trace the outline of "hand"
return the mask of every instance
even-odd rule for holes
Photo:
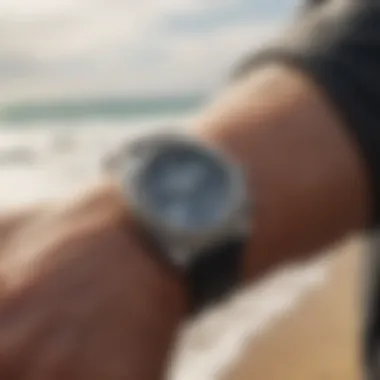
[[[12,236],[0,266],[6,287],[0,306],[0,378],[10,380],[153,380],[162,378],[176,331],[185,311],[185,299],[180,279],[154,260],[133,233],[122,201],[115,187],[110,184],[59,209],[46,212]]]

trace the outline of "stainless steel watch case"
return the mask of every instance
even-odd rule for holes
[[[134,218],[139,225],[154,238],[175,266],[185,268],[197,259],[197,254],[202,254],[216,245],[231,240],[246,240],[252,232],[252,225],[253,205],[248,196],[244,173],[239,166],[223,152],[215,147],[207,145],[185,132],[174,132],[170,130],[169,132],[162,131],[136,136],[124,144],[120,150],[112,159],[112,170],[118,172],[121,176],[123,193]],[[157,154],[172,145],[179,145],[201,150],[211,156],[225,168],[230,178],[230,183],[232,187],[231,198],[224,211],[224,217],[217,226],[197,232],[181,230],[162,221],[148,207],[142,196],[138,185],[140,178],[151,161]]]

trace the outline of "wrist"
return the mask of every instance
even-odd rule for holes
[[[121,275],[121,286],[131,287],[131,281],[134,281],[137,291],[137,295],[142,297],[142,299],[149,299],[153,310],[159,310],[161,314],[161,318],[174,325],[182,321],[186,314],[188,305],[187,295],[187,291],[184,278],[169,266],[164,264],[159,258],[159,254],[152,245],[142,235],[135,223],[132,219],[127,205],[120,192],[120,188],[113,183],[109,183],[101,188],[100,197],[104,199],[106,204],[108,201],[107,212],[114,215],[114,224],[118,227],[118,231],[123,237],[125,244],[124,250],[116,249],[111,250],[115,256],[114,268],[116,272],[121,267],[128,271],[129,275]]]
[[[184,276],[189,298],[189,314],[194,315],[232,293],[241,278],[241,260],[244,248],[249,238],[249,223],[251,206],[244,178],[239,167],[218,149],[184,133],[165,131],[148,134],[132,140],[124,146],[123,150],[115,154],[115,163],[118,168],[116,175],[122,183],[123,196],[131,211],[136,229],[141,231],[143,241],[151,243],[156,254],[155,260]]]
[[[189,306],[188,292],[186,280],[182,274],[167,263],[161,258],[157,248],[148,242],[141,234],[132,223],[128,222],[126,227],[128,231],[127,234],[129,237],[131,266],[135,269],[138,274],[137,279],[138,283],[137,286],[144,288],[148,298],[157,305],[154,307],[166,316],[168,323],[175,325],[181,322],[186,318]]]

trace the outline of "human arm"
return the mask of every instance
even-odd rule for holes
[[[155,253],[133,234],[117,189],[113,187],[103,187],[97,195],[87,194],[65,212],[52,213],[48,224],[36,225],[18,237],[34,239],[38,246],[13,247],[12,261],[3,262],[2,269],[6,275],[8,292],[0,311],[3,351],[1,368],[3,377],[10,373],[14,379],[34,378],[51,380],[58,371],[62,379],[95,379],[105,373],[116,379],[120,373],[127,379],[154,380],[161,378],[177,328],[184,321],[187,302],[186,288],[180,278],[160,265],[153,257]],[[269,268],[281,262],[308,256],[311,251],[369,223],[373,199],[371,181],[372,173],[357,141],[347,131],[347,124],[338,115],[338,109],[307,74],[284,63],[262,65],[235,86],[229,87],[202,115],[194,125],[194,132],[203,139],[215,141],[238,160],[246,170],[257,208],[254,218],[257,227],[243,266],[248,278],[252,280]],[[29,334],[18,335],[27,325]],[[67,331],[74,340],[65,340]]]
[[[51,380],[61,371],[61,379],[90,378],[113,372],[115,367],[131,379],[160,379],[168,359],[176,331],[185,318],[186,294],[182,281],[155,261],[153,252],[134,236],[128,219],[124,219],[125,208],[116,186],[102,186],[97,193],[86,194],[73,204],[56,211],[39,224],[33,223],[18,235],[9,247],[9,260],[3,261],[2,269],[7,279],[8,295],[0,311],[0,350],[3,360],[0,364],[0,373],[6,378],[10,374],[17,380],[32,377]],[[252,173],[252,193],[258,205],[256,217],[257,230],[247,255],[245,270],[250,281],[277,263],[308,256],[311,250],[365,224],[368,212],[365,170],[357,154],[355,145],[338,124],[329,124],[321,131],[321,125],[334,119],[326,116],[310,130],[310,123],[315,121],[325,103],[305,98],[310,93],[308,81],[297,74],[274,66],[253,73],[252,82],[243,84],[253,98],[258,97],[257,108],[250,106],[242,113],[242,97],[232,89],[220,98],[221,106],[212,106],[201,117],[194,132],[202,138],[216,140]],[[347,186],[357,190],[348,194],[350,198],[341,203]],[[26,329],[22,340],[17,339],[17,333]],[[29,319],[37,310],[41,319]],[[305,115],[299,114],[299,105],[304,112],[309,107]],[[257,135],[251,134],[256,124]],[[256,150],[250,149],[257,142]],[[243,115],[246,123],[239,119]],[[332,207],[338,207],[332,214]]]
[[[371,198],[367,168],[354,139],[349,134],[333,108],[312,81],[298,71],[276,63],[253,71],[249,77],[235,84],[210,107],[200,119],[196,133],[219,144],[242,164],[248,177],[252,197],[256,207],[252,223],[254,231],[251,245],[247,252],[245,270],[249,279],[253,279],[265,269],[292,260],[308,257],[318,249],[349,233],[364,227],[369,223],[371,212]]]

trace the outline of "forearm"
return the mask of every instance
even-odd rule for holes
[[[247,255],[245,269],[249,277],[256,276],[266,269],[282,262],[305,257],[319,248],[343,236],[364,226],[368,221],[370,213],[370,193],[366,170],[355,143],[337,117],[335,111],[308,78],[295,71],[277,65],[253,72],[249,78],[233,86],[207,110],[199,121],[196,133],[219,144],[239,161],[246,171],[251,195],[255,205],[252,226],[255,230],[253,240]]]

